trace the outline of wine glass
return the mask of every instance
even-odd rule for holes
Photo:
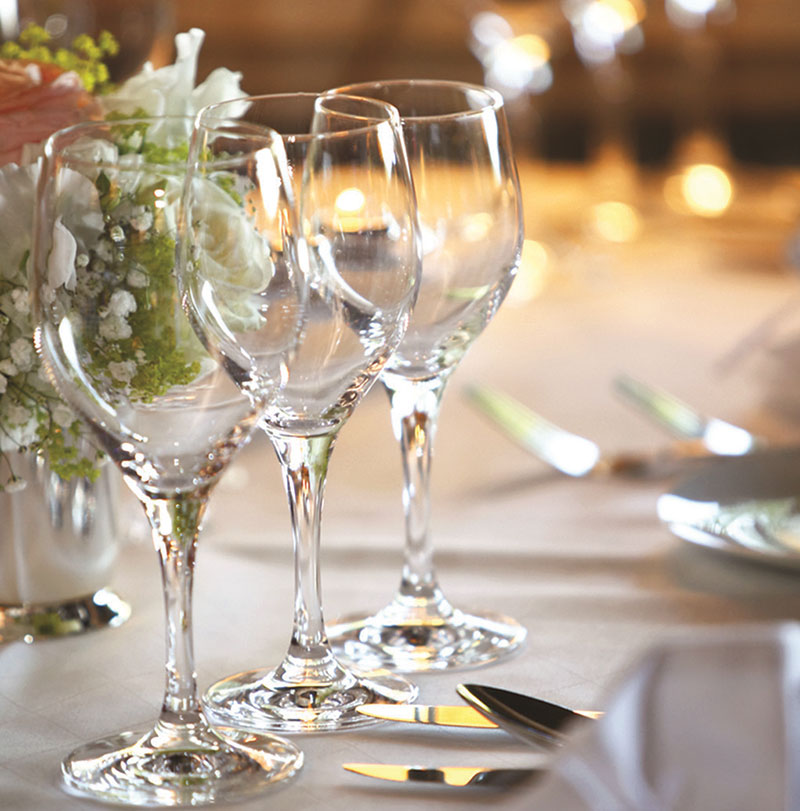
[[[319,547],[323,495],[329,458],[339,431],[379,374],[402,337],[419,284],[419,245],[414,196],[397,111],[379,101],[342,96],[327,99],[307,92],[256,97],[214,105],[198,115],[196,147],[200,149],[253,121],[281,131],[291,183],[284,196],[295,199],[300,218],[292,233],[291,218],[274,211],[270,215],[282,222],[280,243],[296,249],[296,260],[309,279],[309,297],[301,344],[286,365],[286,383],[261,420],[281,465],[291,516],[295,563],[295,603],[291,640],[284,660],[275,667],[234,674],[211,686],[202,699],[210,717],[218,723],[256,730],[317,731],[338,729],[375,722],[356,710],[364,702],[402,703],[416,696],[416,688],[403,678],[389,673],[358,673],[342,666],[331,653],[326,634],[320,594]],[[206,291],[215,287],[200,267],[191,267],[186,280],[187,300],[203,324]],[[201,216],[193,216],[192,184],[187,184],[187,243],[206,241],[206,224]],[[211,325],[211,336],[225,334]]]
[[[243,396],[217,357],[200,345],[182,309],[175,279],[176,227],[192,120],[188,118],[141,118],[80,124],[57,133],[47,141],[36,206],[32,289],[37,320],[36,343],[48,374],[66,401],[84,419],[145,509],[161,567],[166,615],[166,688],[160,715],[151,730],[113,735],[75,749],[62,763],[63,779],[69,792],[105,801],[137,805],[193,805],[242,799],[296,772],[303,756],[293,744],[276,737],[213,729],[199,704],[193,655],[191,594],[198,532],[211,491],[237,451],[246,443],[280,381],[263,379],[257,395]],[[213,252],[219,272],[237,285],[229,294],[245,305],[261,277],[271,275],[271,259],[258,234],[258,225],[231,186],[220,185],[215,208],[205,213],[239,242],[238,266],[222,251]],[[265,130],[251,139],[248,151],[227,159],[243,172],[256,165],[273,171],[250,171],[249,196],[274,197],[279,190],[272,151],[276,136]],[[289,327],[288,348],[299,336],[299,321]]]
[[[452,606],[438,586],[429,531],[430,511],[429,483],[433,444],[441,400],[447,382],[463,356],[496,312],[512,283],[520,258],[523,232],[519,185],[501,96],[493,90],[468,84],[430,80],[396,80],[351,85],[334,91],[380,99],[395,106],[400,113],[416,192],[423,249],[421,287],[407,334],[380,376],[390,399],[392,427],[401,447],[404,474],[405,558],[399,590],[391,603],[374,615],[348,617],[328,629],[331,642],[341,657],[367,667],[388,667],[401,671],[424,671],[487,663],[520,647],[527,631],[514,620],[497,614],[465,612]]]

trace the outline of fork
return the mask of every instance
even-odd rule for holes
[[[626,374],[616,376],[613,382],[614,390],[646,416],[680,439],[699,441],[711,454],[735,456],[747,454],[764,444],[762,440],[741,427],[715,417],[708,417],[699,413],[680,399],[662,389],[654,387]]]

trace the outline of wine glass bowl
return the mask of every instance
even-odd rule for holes
[[[261,421],[280,462],[289,504],[295,552],[295,603],[293,628],[287,654],[276,667],[256,669],[226,677],[209,688],[203,698],[207,713],[218,723],[254,730],[319,731],[347,728],[375,722],[356,710],[361,703],[410,701],[417,689],[399,675],[356,672],[341,665],[330,651],[323,618],[318,557],[323,492],[329,458],[339,431],[378,376],[405,332],[419,281],[419,247],[414,196],[397,113],[389,106],[375,100],[296,93],[251,98],[207,107],[198,117],[196,144],[254,124],[272,127],[282,133],[284,199],[295,203],[283,216],[279,208],[262,213],[274,222],[275,243],[285,263],[299,268],[308,284],[300,342],[285,363],[283,384],[265,410]],[[187,242],[204,240],[202,218],[191,218]],[[196,287],[215,287],[214,281],[203,278],[187,283]],[[186,211],[192,211],[192,185],[187,183]]]
[[[248,441],[274,388],[263,387],[261,398],[244,396],[225,369],[219,356],[201,344],[184,312],[175,278],[176,230],[186,170],[186,147],[193,122],[187,118],[141,118],[76,125],[53,135],[46,144],[35,212],[32,289],[37,320],[36,343],[47,373],[68,405],[81,416],[100,446],[116,464],[146,511],[161,567],[166,617],[166,687],[160,715],[150,730],[116,734],[75,749],[62,763],[63,780],[69,792],[107,802],[152,806],[196,805],[244,799],[293,774],[302,764],[302,753],[292,744],[279,738],[214,729],[205,717],[198,698],[193,653],[191,592],[198,533],[210,494],[236,452]],[[272,136],[265,132],[261,140],[266,162]],[[228,209],[239,208],[231,196]]]
[[[406,335],[380,376],[390,398],[392,426],[401,446],[404,475],[404,505],[406,529],[405,561],[399,590],[391,603],[373,616],[354,615],[332,625],[329,633],[335,650],[346,660],[369,666],[413,672],[484,664],[519,648],[527,632],[513,619],[493,613],[469,613],[453,607],[439,587],[433,564],[433,547],[429,533],[430,507],[429,494],[430,468],[439,407],[447,382],[470,346],[494,316],[513,280],[520,258],[523,233],[519,186],[502,100],[496,91],[464,83],[430,80],[396,80],[352,85],[332,91],[378,99],[393,105],[399,111],[415,187],[422,244],[422,270],[419,294]]]

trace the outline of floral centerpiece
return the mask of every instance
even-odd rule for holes
[[[20,451],[45,453],[51,469],[66,479],[73,475],[94,476],[97,460],[83,456],[77,449],[83,426],[46,379],[34,350],[28,284],[34,199],[43,142],[54,131],[82,120],[135,116],[191,115],[207,104],[241,96],[240,74],[217,67],[202,84],[195,86],[198,53],[205,33],[197,28],[175,36],[177,56],[175,64],[157,69],[148,64],[118,87],[111,87],[103,59],[116,51],[117,43],[105,32],[96,39],[81,35],[70,50],[50,51],[44,30],[34,27],[21,34],[19,42],[5,44],[0,50],[0,454],[6,463],[0,471],[0,489],[15,490],[25,485],[12,468],[10,453]],[[124,386],[137,377],[137,348],[125,346],[131,335],[130,319],[136,319],[136,297],[142,281],[131,268],[122,286],[111,295],[103,315],[104,337],[116,350],[106,358],[106,372]],[[163,369],[160,385],[180,382],[181,364]],[[148,227],[146,211],[138,221],[133,212],[128,220],[144,232]],[[169,258],[164,260],[167,275],[172,267]],[[164,250],[165,246],[152,245],[147,249]],[[86,261],[103,258],[85,256]]]

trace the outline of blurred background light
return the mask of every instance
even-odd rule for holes
[[[550,249],[544,243],[531,239],[524,239],[521,260],[517,275],[507,297],[508,304],[520,306],[528,303],[540,295],[546,287],[554,268],[554,260]]]
[[[643,45],[644,39],[639,24],[645,17],[646,10],[641,0],[565,0],[563,10],[572,27],[575,47],[580,58],[587,64],[603,64],[614,59],[618,51],[629,53],[637,51]]]
[[[620,243],[630,242],[636,239],[640,234],[642,227],[641,215],[632,205],[618,201],[603,201],[592,206],[589,212],[589,227],[594,234],[609,242]]]
[[[733,0],[665,0],[665,13],[672,24],[680,28],[689,29],[704,27],[708,18],[713,16],[717,22],[726,23],[731,21],[735,16],[735,5]]]
[[[526,93],[539,94],[550,88],[554,79],[550,62],[550,46],[542,36],[534,33],[525,33],[515,36],[512,27],[503,17],[491,12],[485,12],[475,16],[471,24],[472,38],[472,48],[483,64],[486,84],[503,93],[507,99],[516,98]]]
[[[734,197],[734,185],[728,172],[721,167],[711,164],[694,164],[684,168],[681,173],[668,178],[665,187],[665,198],[670,207],[678,211],[711,218],[722,216],[730,207]]]

